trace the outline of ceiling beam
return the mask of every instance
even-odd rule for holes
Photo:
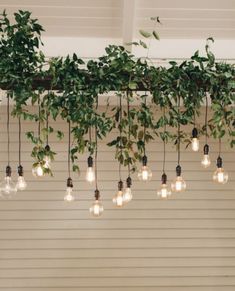
[[[130,46],[128,46],[125,44],[133,41],[135,22],[135,5],[136,0],[123,0],[123,20],[122,33],[123,43],[124,47],[131,51],[132,47]]]

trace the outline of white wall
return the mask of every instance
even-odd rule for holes
[[[99,147],[99,185],[105,210],[103,216],[97,219],[90,217],[88,210],[93,200],[93,187],[84,182],[87,155],[79,159],[82,172],[81,177],[74,177],[75,181],[76,202],[67,205],[63,200],[66,178],[67,139],[58,143],[55,138],[51,138],[50,143],[53,149],[59,153],[53,166],[54,178],[47,177],[37,180],[31,176],[31,168],[32,160],[30,156],[31,144],[23,138],[23,164],[28,185],[27,191],[19,192],[12,201],[0,200],[0,291],[70,291],[75,290],[98,291],[102,290],[117,291],[231,291],[235,289],[235,155],[224,142],[223,147],[224,166],[230,173],[230,182],[223,186],[214,184],[210,179],[215,166],[213,162],[209,170],[202,169],[200,163],[201,153],[192,153],[187,148],[182,155],[183,174],[187,182],[188,189],[185,193],[174,194],[170,200],[163,201],[157,200],[156,191],[160,184],[162,153],[162,142],[155,142],[148,145],[149,164],[153,170],[153,179],[149,184],[139,183],[134,175],[133,189],[134,200],[123,209],[115,209],[110,200],[116,191],[118,176],[118,166],[114,159],[114,152],[102,143]],[[1,105],[0,145],[1,179],[4,175],[4,169],[7,159],[6,151],[7,147],[6,122],[6,107]],[[17,120],[11,120],[11,155],[13,170],[17,168],[18,129]],[[175,149],[169,145],[167,155],[167,170],[169,181],[175,177],[176,156]],[[211,157],[214,162],[217,154],[217,143],[211,141]],[[23,132],[36,129],[36,124],[23,122]],[[55,126],[67,130],[67,124],[57,122]]]

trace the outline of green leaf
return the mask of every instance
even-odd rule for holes
[[[152,34],[148,32],[141,29],[140,31],[139,29],[139,33],[144,37],[147,38],[151,37]]]
[[[153,37],[154,35],[155,39],[160,40],[160,38],[157,32],[155,31],[153,31]]]

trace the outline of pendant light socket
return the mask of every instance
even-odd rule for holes
[[[18,174],[19,176],[23,176],[23,169],[22,165],[19,165],[18,168]]]
[[[123,190],[123,182],[120,180],[118,183],[118,190],[121,191]]]
[[[127,188],[131,188],[132,182],[132,180],[130,176],[129,176],[126,181],[126,184]]]
[[[50,146],[48,144],[45,146],[45,149],[48,153],[50,150]]]
[[[181,176],[181,174],[182,170],[180,165],[177,165],[176,170],[176,174],[177,176]]]
[[[7,177],[11,177],[11,175],[12,171],[10,166],[8,165],[6,168],[6,175]]]
[[[192,138],[197,138],[198,136],[198,132],[197,128],[194,127],[192,131]]]
[[[73,183],[72,178],[69,177],[67,180],[67,187],[73,188]]]
[[[142,163],[144,167],[145,166],[147,165],[147,156],[145,154],[142,159]]]
[[[162,175],[161,182],[162,180],[162,184],[166,184],[167,182],[167,176],[164,172]]]
[[[93,159],[90,155],[87,160],[88,166],[88,167],[92,168],[90,167],[93,167]]]
[[[204,150],[204,155],[208,155],[209,153],[209,145],[207,144],[204,145],[204,149],[203,152]]]
[[[95,193],[94,198],[95,196],[95,200],[99,200],[100,196],[100,192],[97,188],[94,192]]]
[[[222,168],[222,158],[219,156],[218,155],[216,166],[217,164],[217,168]]]

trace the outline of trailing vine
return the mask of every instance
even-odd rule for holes
[[[78,171],[78,156],[86,151],[92,154],[95,148],[95,143],[89,136],[89,132],[96,130],[98,139],[104,139],[110,132],[118,129],[122,131],[121,144],[119,136],[108,142],[108,146],[115,147],[117,160],[125,166],[130,166],[134,172],[136,162],[143,155],[145,144],[159,136],[163,140],[177,142],[177,136],[170,131],[163,131],[163,127],[177,127],[179,121],[180,125],[194,124],[195,116],[200,115],[200,109],[208,95],[211,101],[212,117],[208,124],[210,137],[218,138],[227,137],[232,148],[235,144],[235,111],[234,107],[235,97],[235,64],[217,63],[209,45],[214,39],[208,39],[205,48],[206,56],[201,56],[197,50],[190,59],[179,64],[173,61],[169,61],[169,67],[154,66],[148,58],[137,58],[126,50],[123,46],[109,45],[106,49],[106,54],[95,60],[90,60],[86,63],[74,53],[72,57],[46,59],[39,47],[42,43],[41,36],[43,29],[36,19],[32,19],[30,11],[20,11],[14,14],[16,23],[11,24],[4,10],[0,18],[0,87],[7,91],[8,96],[15,101],[12,115],[37,122],[40,127],[39,132],[28,132],[27,136],[33,144],[32,156],[35,160],[35,166],[39,163],[43,163],[45,155],[53,160],[56,153],[45,145],[50,133],[56,132],[59,139],[63,139],[63,133],[59,130],[47,125],[47,118],[70,121],[73,135],[73,145],[71,151],[71,158],[73,162],[73,170]],[[107,102],[107,106],[97,112],[96,105],[100,94],[104,94],[113,91],[123,100],[123,111],[122,122],[118,123],[120,110],[118,105],[113,107]],[[141,31],[142,36],[148,38],[153,37],[159,39],[158,33],[154,29],[152,33]],[[181,131],[180,135],[181,141],[187,144],[190,140],[189,133]],[[49,90],[40,84],[37,80],[49,80]],[[41,110],[29,112],[28,103]],[[182,104],[179,115],[176,104],[179,97]],[[147,47],[143,40],[131,44]],[[137,98],[139,103],[138,107],[130,106]],[[45,173],[53,174],[50,169],[44,168]],[[200,134],[205,134],[205,128],[201,127]],[[152,18],[156,23],[160,23],[159,18]],[[160,114],[165,107],[165,115]]]

